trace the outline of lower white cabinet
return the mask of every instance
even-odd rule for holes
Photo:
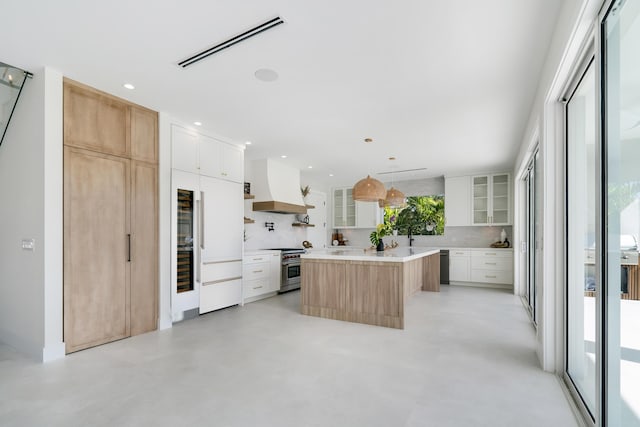
[[[470,251],[465,249],[450,250],[449,258],[450,264],[449,277],[450,281],[470,281]]]
[[[271,296],[276,294],[280,287],[280,270],[281,260],[280,251],[267,250],[259,251],[245,252],[242,269],[243,275],[243,298],[244,302],[250,302]]]
[[[202,264],[200,294],[199,313],[201,314],[233,305],[240,304],[242,297],[241,293],[242,273],[242,263],[238,260],[226,262],[203,262]]]
[[[475,249],[471,251],[471,282],[503,284],[513,285],[513,250],[504,250],[495,249],[491,250],[479,249]]]
[[[450,281],[455,282],[462,282],[481,283],[501,285],[513,285],[513,249],[508,249],[457,248],[459,249],[450,249]]]

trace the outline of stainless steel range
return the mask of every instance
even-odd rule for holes
[[[271,250],[277,250],[281,251],[281,274],[280,293],[300,288],[301,276],[301,264],[300,255],[305,253],[305,250],[300,248],[271,248]]]

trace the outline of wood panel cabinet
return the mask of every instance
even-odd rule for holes
[[[64,86],[64,336],[67,353],[156,329],[158,312],[158,222],[157,113],[151,111],[66,79]]]
[[[65,146],[64,158],[64,337],[67,353],[127,337],[130,333],[130,278],[128,237],[131,233],[129,218],[129,200],[130,162],[126,159]]]

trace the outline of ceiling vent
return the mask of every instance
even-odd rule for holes
[[[398,173],[415,172],[424,171],[428,169],[426,168],[414,168],[416,169],[397,170],[382,172],[377,172],[377,175],[396,174]]]
[[[198,62],[212,55],[250,38],[286,22],[282,18],[276,17],[253,28],[235,36],[212,47],[198,53],[178,63],[179,66],[185,68]]]

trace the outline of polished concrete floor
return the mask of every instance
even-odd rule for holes
[[[221,311],[179,323],[169,330],[151,333],[80,352],[44,365],[25,359],[5,346],[0,346],[0,426],[278,426],[385,427],[408,426],[554,426],[569,427],[577,424],[556,377],[540,370],[534,348],[535,334],[518,297],[499,290],[444,286],[441,293],[421,293],[410,300],[406,312],[406,329],[398,330],[310,317],[298,314],[299,291]]]

